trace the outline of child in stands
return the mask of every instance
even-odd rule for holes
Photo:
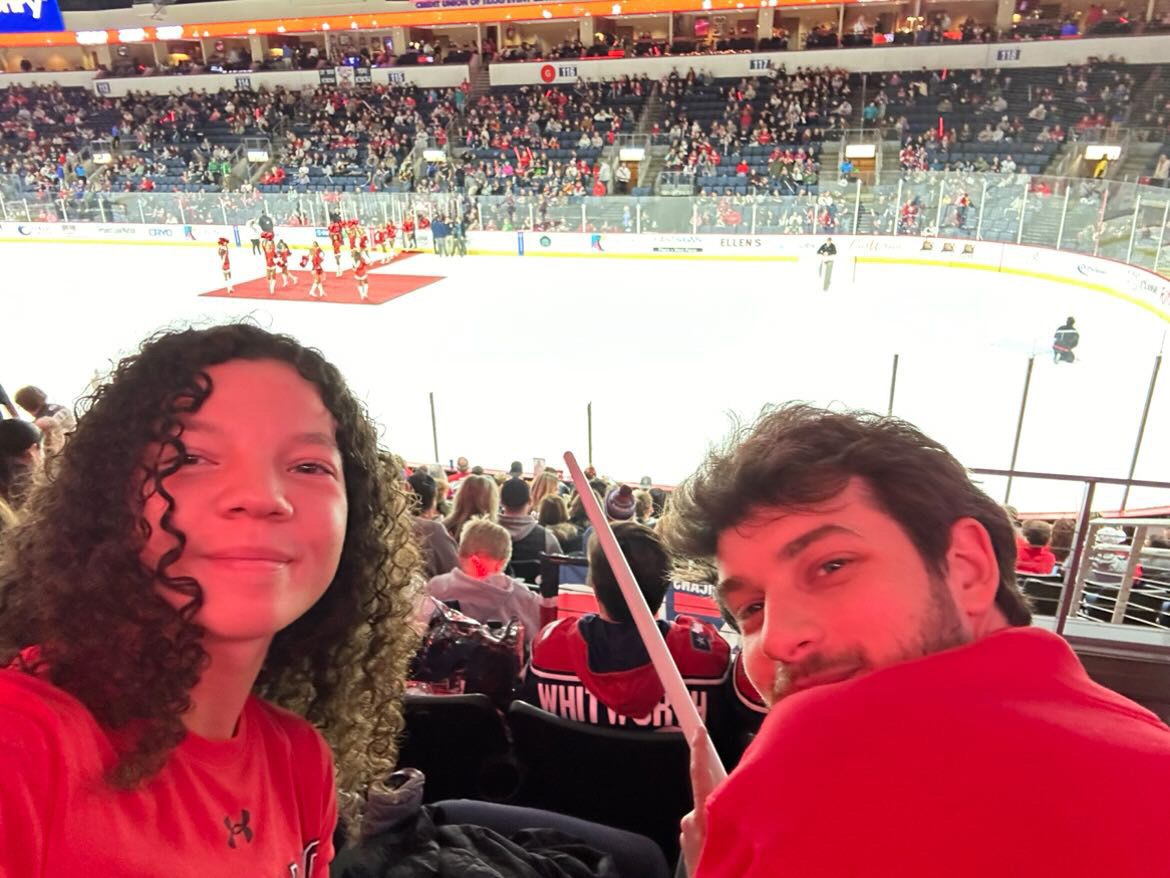
[[[512,539],[502,526],[486,519],[473,519],[463,527],[458,552],[458,567],[451,572],[434,577],[428,582],[427,589],[431,596],[441,601],[458,601],[461,613],[482,622],[519,620],[524,627],[524,641],[529,646],[539,629],[540,600],[536,593],[528,589],[524,582],[504,573],[512,554]]]
[[[1022,531],[1024,543],[1017,546],[1017,559],[1015,567],[1017,571],[1041,574],[1052,574],[1056,564],[1055,554],[1048,548],[1052,532],[1052,526],[1043,520],[1029,520],[1024,523]]]

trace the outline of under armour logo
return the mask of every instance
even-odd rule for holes
[[[228,842],[228,846],[234,849],[237,847],[236,840],[236,836],[241,835],[249,844],[253,838],[253,833],[248,825],[250,818],[250,812],[245,809],[241,811],[241,818],[239,823],[233,822],[230,816],[225,816],[223,823],[229,832]]]

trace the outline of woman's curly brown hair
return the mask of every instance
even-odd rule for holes
[[[26,672],[39,674],[83,703],[105,729],[125,731],[126,744],[107,780],[121,789],[140,785],[158,772],[185,734],[182,717],[208,657],[201,644],[203,629],[193,620],[202,604],[202,589],[194,579],[167,575],[186,541],[171,521],[174,505],[163,482],[181,464],[159,465],[161,459],[184,460],[181,416],[197,411],[213,390],[206,368],[232,360],[275,360],[288,363],[316,388],[335,421],[348,501],[348,518],[340,564],[324,596],[303,616],[275,636],[254,689],[257,695],[306,717],[320,730],[333,749],[342,814],[353,830],[366,787],[392,771],[403,720],[401,704],[407,665],[416,648],[411,583],[420,561],[411,530],[408,497],[399,474],[381,465],[375,427],[334,366],[293,339],[245,323],[159,334],[145,342],[138,353],[119,361],[110,378],[83,401],[78,427],[29,500],[20,523],[4,533],[0,551],[0,667],[15,662]],[[156,490],[170,504],[159,525],[178,542],[151,570],[139,559],[150,530],[143,517],[143,498]],[[160,584],[191,598],[178,611],[159,594]],[[35,659],[21,650],[36,645]]]

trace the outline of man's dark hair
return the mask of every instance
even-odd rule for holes
[[[649,493],[653,502],[653,515],[657,518],[663,514],[668,496],[665,490],[658,488],[650,488]]]
[[[429,509],[434,505],[437,489],[435,479],[427,473],[422,471],[415,471],[407,480],[411,488],[417,497],[417,504],[416,513]]]
[[[500,499],[503,506],[507,509],[521,509],[529,502],[531,494],[527,483],[521,478],[511,478],[500,488]]]
[[[676,554],[706,561],[714,556],[719,535],[765,509],[802,509],[828,501],[843,491],[852,477],[865,481],[880,509],[893,518],[912,541],[929,571],[944,574],[952,524],[964,516],[977,520],[989,534],[999,567],[999,583],[995,601],[1011,625],[1028,626],[1032,616],[1016,585],[1015,566],[1017,555],[1014,531],[1003,509],[971,482],[964,467],[941,445],[904,420],[865,412],[834,412],[798,402],[766,410],[754,424],[738,431],[723,448],[712,450],[699,469],[672,493],[671,510],[660,525],[668,547]]]
[[[670,559],[660,537],[654,530],[632,521],[616,523],[613,527],[615,537],[653,614],[658,612],[670,583]],[[621,623],[631,623],[633,619],[621,589],[596,535],[590,538],[588,549],[589,580],[599,603],[611,620]]]

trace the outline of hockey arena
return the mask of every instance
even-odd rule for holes
[[[372,267],[370,305],[361,304],[346,253],[340,278],[324,238],[326,299],[309,300],[310,272],[299,265],[306,248],[297,248],[289,269],[299,282],[267,293],[262,256],[251,254],[246,240],[230,249],[236,294],[227,296],[214,243],[129,245],[17,239],[16,225],[0,248],[10,265],[53,265],[53,283],[29,277],[38,292],[13,303],[23,325],[54,325],[53,339],[70,355],[39,360],[45,340],[38,333],[16,332],[6,347],[13,384],[32,383],[19,364],[36,363],[37,381],[58,398],[77,398],[99,368],[162,327],[249,317],[330,353],[361,390],[391,447],[411,461],[434,457],[428,395],[435,397],[439,459],[558,460],[566,448],[584,453],[588,440],[587,406],[592,403],[593,456],[615,478],[673,483],[686,476],[707,445],[779,398],[883,411],[891,410],[938,437],[971,467],[1008,468],[1029,358],[1035,357],[1016,469],[1117,475],[1131,453],[1151,369],[1163,348],[1170,309],[1087,285],[1072,261],[1066,277],[1009,274],[970,266],[871,262],[843,239],[830,290],[823,291],[814,252],[788,260],[620,258],[530,255],[447,257],[422,252]],[[1135,477],[1152,479],[1165,469],[1156,450],[1170,441],[1170,385],[1158,384]],[[1075,508],[1080,486],[1024,481],[1014,488],[1015,503],[1037,511]],[[1052,332],[1072,314],[1082,335],[1075,364],[1053,363]],[[533,405],[503,407],[496,395],[519,382]],[[1134,489],[1133,507],[1163,505],[1164,497]],[[1100,426],[1068,438],[1074,412]],[[497,392],[487,393],[470,376],[489,377]]]
[[[1170,878],[1163,838],[1170,814],[1170,377],[1164,367],[1170,312],[1170,5],[1089,2],[714,0],[296,0],[0,0],[0,292],[8,309],[0,358],[0,878],[537,876],[584,878]]]

